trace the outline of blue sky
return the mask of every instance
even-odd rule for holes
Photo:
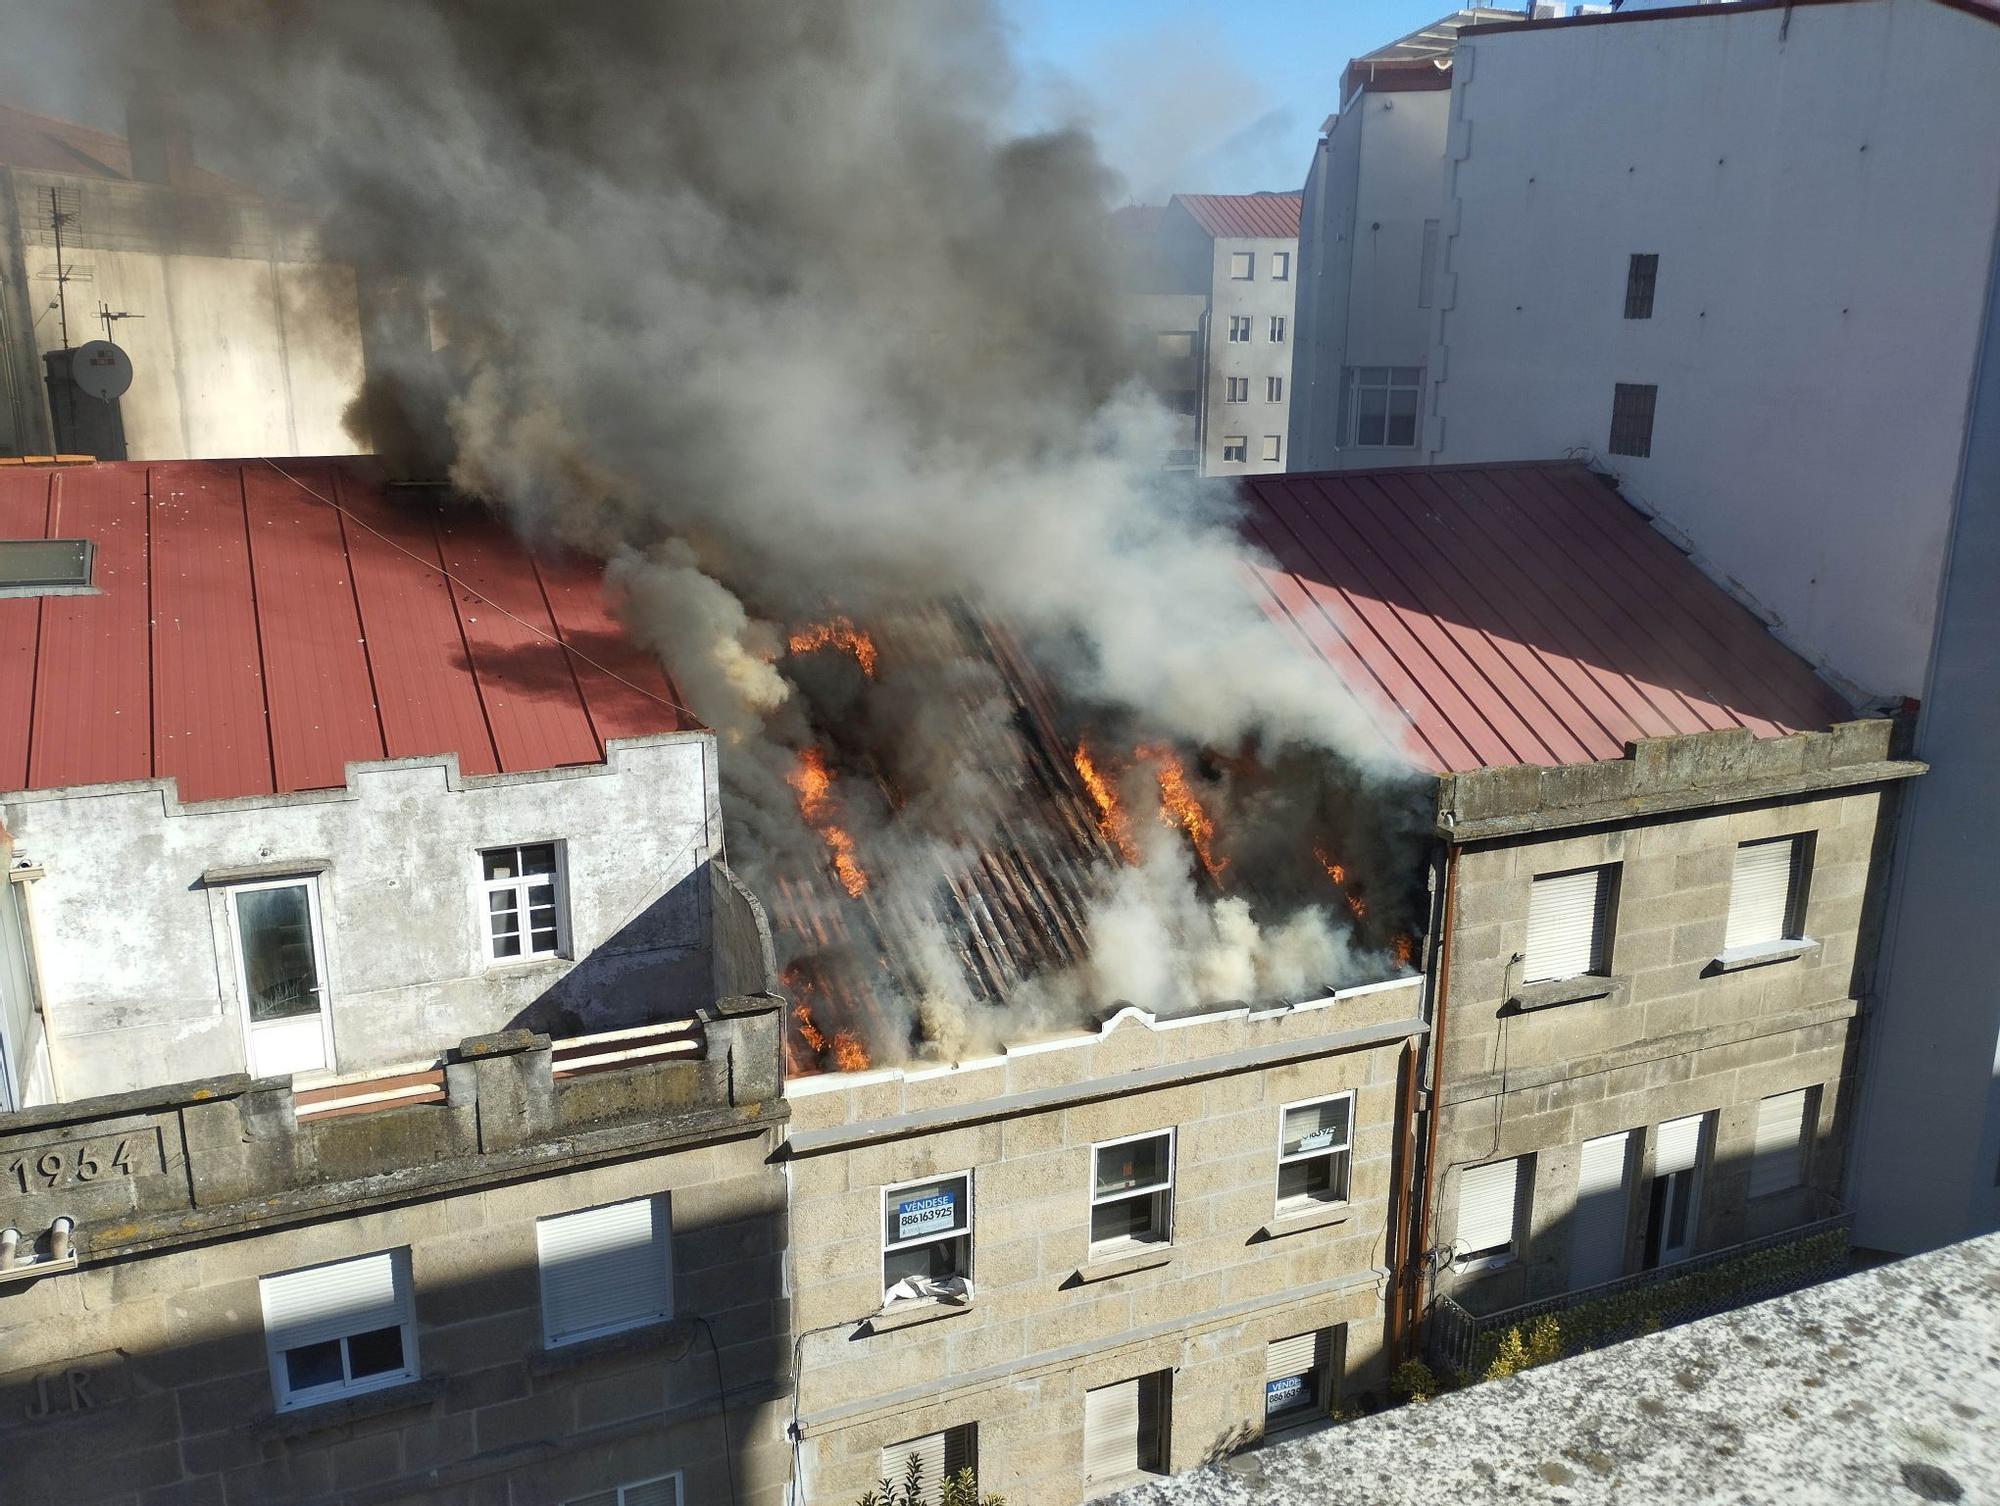
[[[1105,156],[1127,179],[1130,197],[1153,202],[1174,191],[1238,192],[1301,187],[1320,124],[1337,106],[1337,77],[1347,61],[1452,11],[1450,0],[1097,0],[1000,0],[1015,35],[1017,63],[1024,77],[1023,124],[1045,125],[1079,118],[1093,127]]]

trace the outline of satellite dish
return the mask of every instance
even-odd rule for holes
[[[71,370],[72,380],[85,394],[104,402],[114,402],[129,389],[133,376],[132,364],[126,352],[108,340],[92,340],[74,349]]]

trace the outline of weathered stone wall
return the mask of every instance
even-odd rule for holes
[[[1826,787],[1739,804],[1696,798],[1693,810],[1588,826],[1570,823],[1564,810],[1602,810],[1597,790],[1573,807],[1546,797],[1565,771],[1507,771],[1525,789],[1540,775],[1542,831],[1467,844],[1458,855],[1443,1036],[1433,1242],[1453,1241],[1461,1168],[1506,1157],[1532,1157],[1526,1242],[1517,1261],[1493,1271],[1442,1275],[1439,1289],[1484,1312],[1569,1289],[1571,1225],[1583,1141],[1628,1129],[1642,1136],[1628,1213],[1626,1270],[1639,1269],[1657,1125],[1701,1112],[1716,1115],[1701,1177],[1697,1250],[1715,1249],[1833,1212],[1841,1183],[1857,1017],[1868,991],[1896,777],[1918,766],[1876,763],[1887,754],[1886,732],[1850,762],[1847,773],[1889,772],[1851,784],[1821,763]],[[1593,996],[1549,1004],[1519,985],[1531,886],[1537,875],[1602,864],[1618,864],[1605,984]],[[1811,834],[1802,954],[1731,970],[1719,968],[1737,844],[1797,833]],[[1759,1100],[1802,1087],[1820,1088],[1804,1187],[1750,1201],[1746,1187]],[[1729,777],[1754,788],[1758,759],[1811,759],[1814,743],[1757,744]],[[1630,797],[1660,793],[1667,780],[1648,781],[1643,767],[1590,778],[1631,783]],[[1499,801],[1467,819],[1510,820]]]
[[[246,1046],[224,880],[203,881],[212,872],[316,873],[336,1071],[349,1072],[429,1057],[445,1042],[514,1025],[600,1030],[689,1009],[714,995],[707,946],[709,880],[702,872],[715,832],[714,761],[710,734],[675,734],[613,743],[604,766],[463,779],[447,758],[356,765],[343,789],[180,806],[168,781],[17,794],[0,803],[0,822],[46,874],[30,886],[48,1042],[64,1097],[74,1099],[245,1070]],[[497,966],[485,960],[477,861],[480,848],[554,839],[565,841],[571,957]]]
[[[777,1013],[767,1002],[706,1021],[708,1058],[551,1081],[547,1039],[517,1036],[465,1043],[447,1070],[451,1101],[296,1124],[287,1086],[235,1079],[0,1119],[0,1169],[56,1153],[58,1185],[22,1198],[13,1172],[0,1185],[0,1219],[35,1239],[57,1211],[77,1218],[81,1266],[0,1287],[0,1499],[154,1506],[188,1502],[467,1503],[542,1506],[680,1469],[687,1501],[726,1500],[777,1503],[789,1470],[779,1399],[789,1363],[789,1308],[783,1292],[786,1179],[774,1156],[785,1107],[776,1097]],[[263,1275],[400,1246],[408,1248],[421,1379],[402,1387],[287,1413],[275,1412],[257,1282]],[[666,1192],[673,1226],[674,1321],[550,1351],[543,1349],[535,1233],[537,1217]]]
[[[958,1066],[807,1079],[787,1084],[794,1118],[787,1150],[793,1217],[792,1285],[802,1346],[800,1407],[806,1500],[845,1506],[873,1482],[883,1445],[974,1422],[982,1486],[1018,1502],[1065,1503],[1082,1497],[1083,1391],[1159,1370],[1172,1370],[1170,1463],[1183,1469],[1262,1431],[1266,1343],[1318,1328],[1346,1324],[1346,1388],[1379,1387],[1386,1227],[1398,1120],[1398,1064],[1422,1040],[1419,979],[1354,990],[1313,1006],[1162,1021],[1128,1010],[1104,1027]],[[974,1301],[882,1315],[883,1188],[912,1179],[972,1172]],[[1088,1256],[1092,1143],[1171,1127],[1178,1128],[1172,1247],[1095,1263]],[[1345,1209],[1288,1220],[1276,1218],[1276,1168],[1281,1106],[1349,1090],[1356,1093],[1350,1199]]]

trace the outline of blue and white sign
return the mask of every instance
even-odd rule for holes
[[[955,1195],[947,1190],[932,1195],[898,1203],[896,1207],[897,1237],[901,1239],[949,1231],[956,1228]]]
[[[1306,1376],[1291,1376],[1266,1381],[1266,1413],[1286,1410],[1303,1405],[1308,1399],[1307,1395]]]
[[[1320,1150],[1333,1145],[1335,1138],[1335,1131],[1328,1127],[1303,1136],[1296,1144],[1295,1153],[1303,1153]]]

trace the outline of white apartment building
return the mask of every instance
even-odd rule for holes
[[[1434,307],[1453,47],[1460,28],[1486,21],[1519,19],[1519,11],[1471,6],[1349,63],[1341,78],[1339,110],[1326,120],[1306,180],[1300,218],[1300,255],[1289,425],[1293,470],[1325,470],[1413,463],[1418,457],[1418,430]]]
[[[2000,422],[1993,295],[2000,174],[2000,11],[1977,0],[1800,0],[1475,26],[1460,34],[1452,72],[1435,317],[1419,453],[1433,463],[1586,456],[1858,704],[1919,703],[1916,754],[1935,769],[1906,802],[1878,975],[1867,1004],[1860,1131],[1849,1186],[1858,1243],[1909,1251],[2000,1226],[2000,1004],[1983,944],[2000,875],[1989,840],[2000,798],[1984,770],[2000,721],[2000,678],[1990,648],[2000,617]],[[1413,96],[1360,93],[1365,137]]]
[[[1149,244],[1137,285],[1127,294],[1128,319],[1141,341],[1152,341],[1155,385],[1183,423],[1178,442],[1165,458],[1169,469],[1197,469],[1206,476],[1278,472],[1288,468],[1292,331],[1300,197],[1296,192],[1237,195],[1177,195],[1146,221],[1144,234]]]

